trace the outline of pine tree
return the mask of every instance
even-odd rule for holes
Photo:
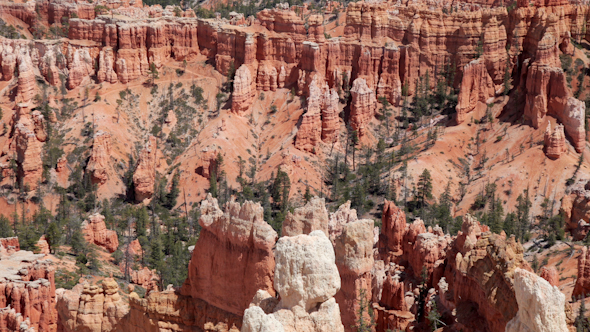
[[[590,323],[588,319],[587,317],[586,319],[585,297],[583,296],[581,300],[581,301],[579,309],[578,314],[575,320],[574,325],[576,328],[576,332],[586,332],[590,331]]]
[[[310,190],[309,185],[306,185],[306,190],[304,195],[304,199],[307,204],[311,199],[312,197]]]
[[[417,191],[417,196],[420,200],[422,208],[426,203],[426,199],[432,198],[432,182],[431,175],[427,168],[422,173],[419,177]]]

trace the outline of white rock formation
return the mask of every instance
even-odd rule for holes
[[[241,332],[288,332],[303,331],[326,332],[344,332],[344,327],[341,321],[339,306],[333,297],[340,288],[340,277],[335,262],[335,254],[331,243],[323,231],[317,230],[307,235],[280,238],[276,245],[275,254],[276,261],[274,287],[279,292],[281,300],[277,305],[275,299],[265,292],[259,291],[254,298],[249,308],[245,310],[242,328]]]
[[[506,332],[549,332],[568,331],[564,309],[565,301],[565,295],[556,287],[551,285],[544,279],[535,274],[522,269],[516,268],[514,275],[514,287],[519,309],[517,315],[506,325]]]

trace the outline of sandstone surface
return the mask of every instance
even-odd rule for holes
[[[97,213],[90,215],[83,229],[84,236],[87,242],[92,243],[104,248],[111,253],[117,250],[119,244],[118,237],[116,232],[112,230],[108,230],[104,221],[105,217]]]

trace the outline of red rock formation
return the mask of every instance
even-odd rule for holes
[[[322,108],[322,129],[321,136],[323,142],[331,144],[337,142],[340,127],[338,103],[339,98],[337,92],[333,89],[325,92],[324,99],[324,108]]]
[[[295,236],[301,234],[308,234],[316,230],[321,230],[329,237],[328,224],[328,213],[325,206],[325,200],[316,196],[309,201],[305,206],[295,209],[293,213],[288,212],[282,224],[281,236]]]
[[[590,251],[588,251],[588,247],[583,247],[580,255],[578,259],[578,270],[577,277],[573,292],[571,297],[577,298],[581,296],[586,296],[590,291]]]
[[[525,118],[531,121],[534,127],[538,128],[541,122],[547,114],[556,116],[563,124],[565,131],[572,140],[572,144],[577,152],[581,152],[585,143],[585,133],[584,124],[585,104],[573,97],[571,90],[568,86],[559,59],[559,46],[561,38],[557,26],[558,17],[551,13],[547,18],[548,26],[537,46],[536,57],[532,63],[525,63],[522,75],[522,87],[526,94],[526,102],[524,112]]]
[[[317,146],[321,140],[321,130],[322,126],[321,117],[321,113],[310,113],[309,111],[303,115],[302,118],[301,124],[297,132],[295,142],[295,146],[297,149],[313,153],[316,153],[315,146]]]
[[[38,249],[40,254],[48,254],[50,253],[50,249],[49,244],[46,239],[45,235],[42,235],[38,241],[36,245],[36,246]]]
[[[418,234],[412,250],[411,252],[406,252],[410,266],[413,270],[414,276],[419,277],[424,271],[429,277],[429,282],[438,282],[438,278],[443,275],[444,265],[444,261],[446,257],[447,251],[451,241],[450,237],[445,237],[440,228],[437,228],[433,234],[429,232]]]
[[[367,134],[369,129],[368,126],[369,122],[373,119],[375,113],[376,103],[376,98],[373,90],[368,87],[366,82],[363,78],[358,78],[353,83],[352,88],[350,91],[352,98],[351,104],[350,121],[352,128],[357,131],[358,136],[362,137]]]
[[[404,212],[394,204],[396,203],[385,200],[383,209],[382,220],[382,225],[379,243],[379,249],[381,253],[394,252],[399,253],[402,249],[404,236],[406,232],[406,216]]]
[[[554,286],[558,286],[559,284],[559,275],[556,268],[554,267],[545,267],[545,266],[541,268],[540,277],[548,281],[550,285]]]
[[[507,322],[515,316],[518,310],[512,280],[516,268],[530,269],[523,257],[523,247],[512,237],[507,239],[503,236],[487,232],[479,233],[480,225],[470,218],[465,218],[462,230],[470,233],[460,232],[451,250],[447,252],[447,261],[445,273],[445,278],[449,285],[448,289],[453,291],[453,303],[457,310],[472,310],[468,321],[463,321],[467,329],[483,329],[482,323],[488,331],[505,331]],[[478,326],[469,326],[474,323]],[[471,241],[476,238],[476,242]]]
[[[43,259],[45,255],[41,254],[36,255],[28,251],[19,251],[4,257],[0,260],[0,309],[0,322],[0,326],[6,331],[12,331],[9,326],[15,326],[20,321],[26,321],[33,331],[45,332],[56,331],[56,326],[55,295],[54,272],[51,262]],[[14,314],[10,311],[14,310]],[[17,321],[13,321],[16,317]]]
[[[159,277],[156,270],[151,270],[146,267],[136,271],[131,271],[130,275],[132,283],[139,285],[148,290],[153,288],[155,282],[156,285],[156,292],[157,290],[157,285],[159,281]]]
[[[16,152],[16,159],[18,167],[18,176],[24,185],[28,186],[29,190],[35,190],[38,186],[42,179],[43,165],[41,158],[43,146],[43,142],[38,139],[40,138],[44,140],[46,136],[42,127],[42,115],[40,119],[38,113],[34,117],[30,112],[28,105],[22,103],[18,105],[18,111],[15,115],[15,119],[16,123],[14,127],[13,139],[10,147],[12,151]]]
[[[68,51],[68,56],[72,58],[68,62],[69,73],[68,80],[68,87],[72,89],[86,83],[90,83],[90,76],[94,74],[94,66],[93,61],[87,49],[80,49],[72,50],[71,47]]]
[[[196,167],[196,172],[205,178],[210,179],[211,175],[216,171],[217,167],[217,160],[219,152],[216,150],[210,150],[212,151],[207,150],[201,155],[199,163],[200,165]]]
[[[83,230],[84,236],[87,242],[95,244],[106,249],[111,253],[117,250],[119,244],[118,237],[115,231],[107,230],[104,220],[104,216],[96,213],[89,217]]]
[[[97,73],[97,78],[98,82],[104,82],[115,83],[119,80],[115,71],[115,57],[113,49],[110,47],[105,47],[100,51],[99,60],[99,69]]]
[[[378,331],[384,331],[388,329],[399,330],[405,331],[415,318],[415,316],[410,312],[405,299],[405,290],[404,283],[400,281],[399,274],[389,275],[385,278],[383,285],[381,302],[373,303],[373,308],[376,313],[376,323]]]
[[[12,237],[8,238],[0,238],[0,246],[10,254],[11,254],[17,251],[20,251],[20,244],[18,238],[19,237]]]
[[[201,299],[211,306],[234,315],[241,316],[257,291],[261,289],[273,294],[274,256],[272,249],[277,239],[277,234],[263,219],[263,210],[261,206],[248,201],[242,205],[233,201],[227,204],[224,212],[217,206],[217,201],[209,194],[206,200],[201,202],[201,216],[199,220],[202,229],[189,264],[189,275],[182,288],[181,294]],[[235,276],[244,276],[239,279]]]
[[[255,95],[255,90],[254,81],[251,74],[250,70],[247,65],[243,65],[239,67],[235,74],[234,81],[232,99],[232,112],[242,116],[248,113],[250,109],[254,99]]]
[[[472,61],[464,68],[460,91],[458,97],[458,103],[456,107],[457,113],[457,123],[463,123],[466,119],[467,114],[473,111],[479,102],[489,104],[489,99],[495,96],[494,84],[487,70],[485,61],[482,59],[478,59]]]
[[[563,153],[567,152],[567,148],[563,126],[564,125],[558,124],[553,132],[551,129],[551,124],[549,123],[546,130],[544,137],[544,141],[545,153],[549,158],[554,159],[558,159]]]
[[[110,177],[113,176],[114,172],[110,158],[111,156],[111,134],[102,131],[98,131],[94,136],[92,152],[87,165],[87,171],[91,173],[93,183],[105,184]]]
[[[339,304],[342,321],[345,327],[345,331],[355,331],[354,327],[360,318],[360,313],[361,298],[364,297],[363,303],[370,303],[372,296],[372,280],[371,271],[374,263],[373,254],[373,236],[372,231],[374,224],[372,220],[353,220],[343,225],[342,233],[334,239],[334,247],[336,258],[336,263],[341,279],[341,289],[335,296],[336,302]],[[366,315],[363,319],[370,319]]]
[[[150,136],[144,148],[141,152],[139,157],[137,166],[134,173],[133,178],[135,194],[135,200],[140,202],[151,197],[154,191],[154,187],[156,171],[159,165],[160,161],[158,157],[157,144],[157,138],[153,136]]]
[[[34,71],[34,66],[32,62],[31,57],[28,50],[21,50],[21,54],[20,52],[17,57],[18,63],[18,77],[17,96],[17,100],[21,102],[27,102],[31,100],[37,93],[38,89],[36,83]]]
[[[574,184],[570,190],[562,199],[560,211],[563,215],[565,220],[565,231],[570,232],[575,242],[585,238],[590,228],[590,185],[586,182]]]

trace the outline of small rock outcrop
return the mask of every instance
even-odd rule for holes
[[[547,127],[546,131],[544,135],[544,147],[546,156],[552,159],[558,159],[563,153],[567,152],[567,148],[565,134],[563,125],[559,124],[556,126],[554,130],[551,130],[551,124],[549,123]]]
[[[333,297],[340,288],[340,278],[335,262],[334,250],[328,237],[321,231],[315,231],[308,235],[300,235],[293,237],[281,237],[276,245],[276,265],[274,285],[280,296],[280,300],[277,304],[276,299],[263,290],[258,291],[249,308],[245,310],[241,332],[286,331],[325,331],[344,332],[338,305]]]
[[[543,268],[542,266],[540,273],[540,277],[546,280],[552,286],[558,286],[559,284],[559,275],[557,269],[554,267],[548,267],[544,266]]]
[[[119,244],[118,237],[116,231],[111,230],[107,230],[106,225],[104,221],[105,217],[97,213],[90,216],[86,222],[85,220],[85,226],[83,223],[83,230],[84,236],[87,242],[92,243],[104,248],[111,253],[117,250]]]
[[[153,195],[156,172],[160,162],[159,155],[157,148],[157,138],[153,136],[150,136],[144,148],[141,152],[138,161],[137,167],[133,175],[133,179],[135,195],[135,200],[140,202],[150,198]]]
[[[91,174],[93,183],[105,184],[110,177],[113,176],[114,171],[112,167],[112,163],[110,159],[111,155],[111,134],[99,130],[94,136],[92,152],[87,165],[87,169]]]
[[[519,310],[517,314],[506,326],[506,332],[523,332],[521,331],[534,332],[568,331],[568,327],[566,323],[566,315],[564,310],[565,304],[565,295],[556,287],[550,285],[547,281],[531,272],[517,268],[514,272],[514,287]]]
[[[579,241],[585,238],[590,230],[590,182],[582,181],[581,182],[575,183],[566,193],[561,202],[560,212],[564,216],[565,226],[565,231],[570,233],[572,236],[574,241]]]

